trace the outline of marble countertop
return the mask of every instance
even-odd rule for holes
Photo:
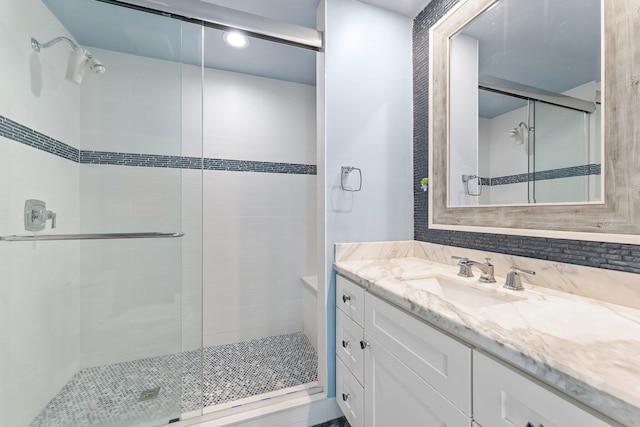
[[[475,278],[464,278],[457,276],[457,267],[433,262],[422,258],[405,257],[388,259],[339,261],[334,264],[336,271],[384,299],[397,305],[443,330],[514,365],[624,425],[640,427],[640,310],[620,306],[528,284],[523,274],[524,291],[511,291],[503,289],[504,278],[496,276],[497,282],[492,284],[482,284]],[[451,303],[405,280],[434,276],[443,277],[510,298],[515,298],[513,302],[482,307],[472,307]]]

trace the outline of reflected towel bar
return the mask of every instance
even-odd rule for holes
[[[153,238],[176,238],[184,236],[183,232],[170,233],[152,232],[144,232],[142,233],[115,233],[93,234],[70,234],[48,235],[16,236],[18,235],[0,237],[0,241],[45,241],[68,240],[84,240],[117,239]]]

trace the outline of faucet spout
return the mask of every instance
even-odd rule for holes
[[[482,273],[479,279],[480,282],[488,283],[492,283],[496,282],[494,275],[494,265],[490,263],[490,258],[485,258],[485,262],[483,263],[471,260],[467,261],[467,265],[471,267],[475,267],[479,269]]]

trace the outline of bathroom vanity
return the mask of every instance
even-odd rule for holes
[[[458,266],[434,261],[426,245],[418,242],[336,245],[336,399],[352,426],[419,425],[470,426],[595,426],[640,426],[640,371],[636,359],[640,345],[640,311],[530,284],[523,278],[525,291],[514,291],[501,288],[505,281],[501,263],[496,267],[496,283],[480,283],[477,278],[458,277]]]

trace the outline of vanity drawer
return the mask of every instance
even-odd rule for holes
[[[338,357],[353,374],[360,384],[364,384],[364,352],[360,344],[364,337],[363,328],[356,323],[340,310],[337,310],[336,325],[336,353]]]
[[[471,362],[472,352],[470,348],[395,307],[368,293],[365,296],[367,309],[365,323],[365,329],[369,335],[386,348],[439,392],[452,402],[466,414],[471,416]]]
[[[474,417],[482,426],[501,427],[526,426],[530,423],[536,427],[541,425],[547,427],[607,427],[619,425],[606,422],[569,401],[532,379],[504,365],[481,353],[474,351],[473,361],[474,365],[473,383]]]
[[[364,389],[338,357],[336,361],[336,400],[339,407],[347,419],[351,427],[364,427]]]
[[[364,327],[364,296],[365,292],[363,288],[359,286],[347,279],[337,274],[336,279],[336,306],[359,325]]]

